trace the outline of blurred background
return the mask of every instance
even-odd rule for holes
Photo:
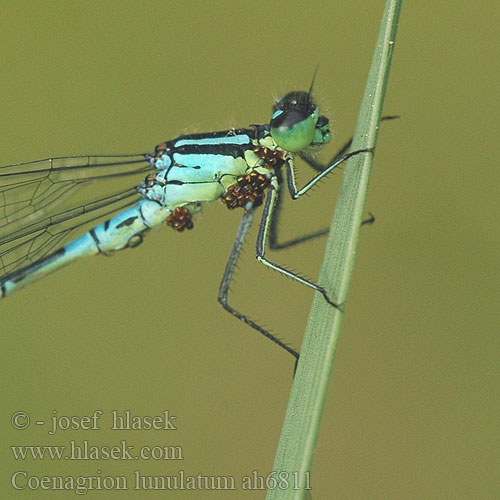
[[[402,117],[382,125],[366,208],[376,215],[376,224],[363,230],[312,476],[314,499],[498,499],[499,280],[498,166],[498,10],[494,2],[449,4],[426,1],[404,4],[384,112]],[[89,491],[86,498],[265,498],[265,491],[242,491],[240,481],[255,470],[264,476],[271,470],[292,380],[293,359],[221,309],[217,302],[217,289],[241,215],[214,203],[205,207],[192,232],[177,234],[165,226],[150,233],[141,246],[112,256],[86,259],[44,279],[0,303],[0,329],[2,333],[2,431],[8,445],[67,445],[70,440],[97,445],[182,446],[184,460],[97,461],[15,460],[4,446],[2,498],[25,498],[28,492],[13,490],[10,476],[19,469],[36,476],[127,476],[130,491]],[[7,0],[2,7],[0,38],[2,56],[0,165],[69,154],[143,153],[182,133],[209,131],[269,122],[273,99],[290,90],[307,89],[319,63],[314,96],[333,123],[335,141],[323,152],[326,160],[350,135],[354,126],[385,2],[183,2],[17,2]],[[299,348],[312,297],[311,291],[264,268],[254,260],[254,231],[246,246],[230,299],[235,306]],[[286,204],[280,228],[285,239],[328,226],[342,178],[341,172],[331,176],[305,200]],[[172,476],[182,469],[188,475],[234,476],[238,491],[133,491],[133,474]],[[100,431],[67,431],[48,436],[48,424],[17,432],[10,425],[10,415],[19,409],[28,412],[33,422],[56,415],[88,415],[103,410]],[[160,415],[165,410],[176,416],[177,431],[109,431],[111,409],[138,415]],[[313,277],[319,272],[324,242],[319,240],[273,255],[274,259]],[[48,498],[45,490],[29,491],[30,498]],[[298,177],[307,181],[312,173],[305,165]]]

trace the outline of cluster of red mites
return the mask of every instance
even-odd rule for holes
[[[167,217],[166,221],[167,225],[171,227],[175,230],[180,232],[186,229],[191,230],[194,225],[192,221],[192,215],[186,207],[178,207]]]
[[[256,171],[253,171],[248,174],[237,177],[237,183],[229,187],[222,198],[223,201],[230,210],[239,207],[245,207],[247,203],[252,202],[254,206],[259,206],[262,202],[264,195],[264,189],[269,185],[269,179]]]
[[[282,161],[283,154],[282,151],[274,150],[267,147],[256,147],[253,151],[264,160],[268,167],[268,168],[272,168],[278,166]]]
[[[239,176],[236,183],[228,188],[225,194],[223,195],[222,200],[230,210],[239,207],[245,207],[247,203],[252,202],[254,207],[262,204],[265,189],[269,184],[269,178],[255,171],[253,171],[246,175]],[[262,158],[269,169],[280,167],[283,162],[283,153],[277,150],[273,150],[267,147],[257,147],[252,151]]]
[[[244,207],[251,202],[254,206],[258,206],[262,204],[265,188],[270,184],[270,179],[257,171],[253,170],[248,174],[240,176],[236,179],[236,183],[228,188],[222,197],[222,201],[230,210],[239,207]],[[178,231],[188,230],[193,228],[192,215],[186,207],[177,207],[169,216],[166,220],[167,225]],[[266,147],[256,147],[253,152],[263,159],[268,168],[279,168],[283,162],[283,153]],[[157,147],[156,156],[160,156],[165,148],[164,144]],[[156,180],[154,173],[148,177],[146,182],[152,184]]]

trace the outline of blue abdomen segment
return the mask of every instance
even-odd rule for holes
[[[118,214],[111,219],[100,224],[87,233],[92,237],[99,252],[106,253],[115,251],[130,247],[136,246],[140,242],[142,233],[147,230],[164,222],[171,210],[154,201],[147,199],[142,199],[134,206]],[[77,244],[79,239],[67,245]]]
[[[147,199],[142,199],[134,206],[101,223],[80,237],[53,253],[35,262],[4,277],[0,282],[0,297],[4,297],[14,291],[19,289],[36,280],[82,257],[102,253],[109,253],[139,244],[145,231],[165,221],[171,211],[158,203]]]

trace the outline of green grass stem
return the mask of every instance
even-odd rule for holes
[[[351,279],[372,163],[375,155],[364,153],[350,159],[347,164],[341,190],[336,207],[319,279],[318,281],[338,303],[342,304],[342,310],[330,307],[319,292],[315,294],[301,350],[301,356],[297,369],[273,469],[267,500],[297,500],[305,498],[308,475],[314,485],[313,477],[310,473],[331,372]],[[402,0],[387,0],[354,135],[352,150],[375,148],[389,74]]]

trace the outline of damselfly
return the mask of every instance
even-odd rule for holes
[[[107,254],[138,245],[149,230],[165,222],[176,231],[193,228],[193,215],[200,211],[202,203],[219,199],[230,209],[242,208],[243,215],[219,289],[218,299],[225,309],[298,358],[296,351],[231,306],[227,300],[232,275],[256,208],[263,203],[256,244],[256,257],[263,264],[321,293],[333,307],[338,307],[321,286],[271,261],[265,256],[266,242],[269,237],[271,247],[276,246],[276,221],[283,192],[283,170],[290,196],[296,200],[347,159],[370,150],[360,150],[348,153],[349,141],[327,165],[321,165],[308,153],[331,141],[328,118],[320,115],[318,106],[312,101],[311,90],[290,92],[275,102],[270,124],[251,125],[247,128],[181,136],[156,146],[153,154],[106,156],[76,156],[52,158],[0,167],[0,292],[2,297],[75,260],[88,255]],[[299,190],[296,185],[294,163],[297,155],[317,171],[316,175]],[[126,176],[131,179],[128,189],[121,187]],[[76,237],[94,224],[98,224]]]

